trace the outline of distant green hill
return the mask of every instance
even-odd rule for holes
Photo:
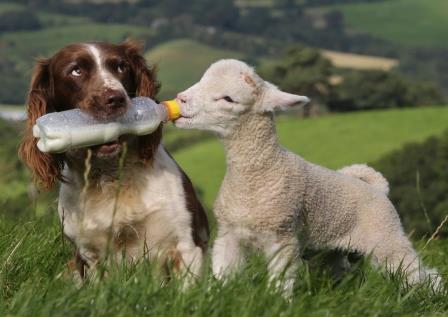
[[[10,58],[18,62],[21,67],[28,71],[36,56],[47,56],[64,46],[71,43],[86,41],[97,41],[102,40],[116,42],[121,41],[129,37],[138,39],[142,39],[150,33],[149,28],[117,24],[102,24],[89,22],[84,24],[47,28],[37,31],[10,32],[0,35],[0,41],[8,43],[2,49],[2,54],[6,54]],[[57,15],[52,15],[53,19]]]
[[[344,13],[345,19],[348,25],[356,30],[366,32],[374,36],[390,41],[412,46],[419,46],[448,47],[448,1],[444,0],[387,0],[371,3],[363,3],[331,6],[326,8],[335,8],[340,10]]]
[[[22,5],[10,2],[5,3],[1,2],[3,3],[0,3],[0,14],[10,11],[23,9],[24,7]]]
[[[150,64],[158,64],[159,72],[158,78],[162,83],[162,88],[160,96],[163,98],[171,98],[177,93],[188,87],[198,81],[203,73],[210,64],[218,59],[227,58],[235,58],[239,59],[244,58],[243,54],[235,51],[218,49],[187,39],[179,39],[163,43],[148,52],[145,56]]]
[[[405,143],[424,140],[427,136],[438,134],[448,127],[448,108],[425,108],[366,112],[334,115],[320,118],[302,119],[287,117],[278,118],[278,131],[281,144],[311,161],[332,168],[336,168],[357,162],[362,163],[375,161],[385,154],[400,147]],[[202,190],[204,203],[209,207],[212,205],[223,177],[225,169],[224,154],[222,146],[216,138],[192,146],[174,154],[175,158],[191,177],[194,184]]]

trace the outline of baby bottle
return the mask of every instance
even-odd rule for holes
[[[125,134],[142,135],[149,134],[156,130],[161,123],[170,120],[174,120],[180,117],[180,111],[179,104],[174,100],[165,101],[159,104],[147,97],[136,97],[131,100],[131,103],[126,113],[119,117],[109,121],[98,120],[83,112],[79,109],[74,109],[61,112],[50,113],[38,118],[33,128],[33,133],[34,137],[39,138],[37,145],[40,151],[56,153],[64,152],[70,149],[86,147],[111,142],[117,140],[121,135]]]

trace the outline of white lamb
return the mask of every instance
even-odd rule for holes
[[[356,165],[337,172],[311,163],[282,147],[277,141],[273,110],[284,110],[296,105],[302,105],[308,102],[308,98],[283,92],[259,77],[251,67],[237,60],[221,60],[211,65],[199,82],[177,96],[182,108],[182,117],[175,122],[176,127],[204,129],[216,132],[225,147],[227,170],[214,209],[218,224],[218,234],[212,252],[213,272],[219,279],[238,270],[244,262],[243,247],[248,246],[262,250],[269,260],[269,271],[271,278],[284,277],[283,289],[289,294],[292,289],[298,264],[299,250],[304,247],[348,250],[371,256],[374,264],[395,271],[401,268],[406,274],[408,284],[414,284],[429,280],[436,289],[441,285],[441,279],[435,270],[425,268],[403,231],[397,212],[387,196],[388,184],[381,174],[364,165]]]

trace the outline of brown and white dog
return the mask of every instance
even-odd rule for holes
[[[109,254],[113,259],[122,260],[123,253],[128,260],[143,258],[155,259],[161,264],[172,262],[175,269],[199,276],[209,234],[207,218],[189,179],[161,145],[162,125],[153,133],[146,136],[123,136],[118,141],[85,149],[71,150],[63,154],[47,154],[39,151],[32,133],[32,128],[37,118],[49,112],[62,111],[77,107],[99,119],[115,117],[126,111],[131,97],[144,96],[154,98],[159,88],[154,69],[147,66],[139,45],[129,40],[119,45],[101,42],[72,44],[63,48],[50,58],[39,60],[32,78],[28,99],[28,115],[26,132],[19,149],[19,155],[32,171],[36,182],[46,189],[52,189],[57,181],[61,181],[58,209],[65,235],[73,242],[77,249],[76,264],[82,277],[94,271],[95,265]]]

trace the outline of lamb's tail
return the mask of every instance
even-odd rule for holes
[[[389,184],[385,177],[381,173],[370,167],[365,164],[354,164],[340,169],[339,168],[338,172],[357,178],[371,185],[378,190],[388,195],[389,193]]]

